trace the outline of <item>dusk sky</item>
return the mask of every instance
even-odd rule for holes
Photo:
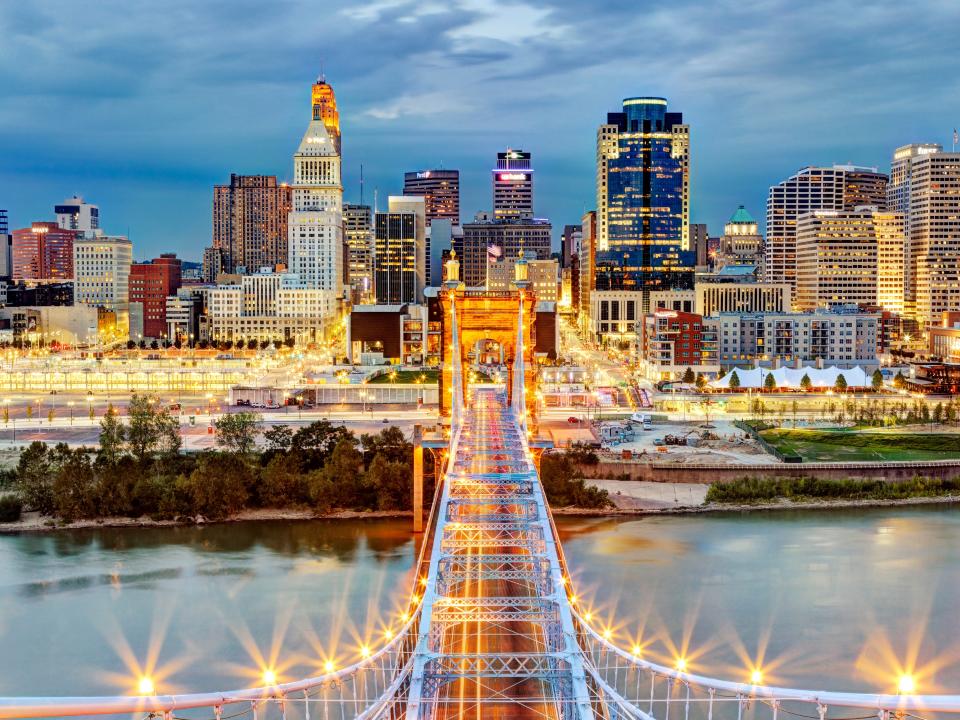
[[[553,220],[556,233],[595,206],[595,131],[626,95],[663,95],[692,127],[692,218],[716,232],[740,202],[762,222],[767,188],[805,165],[853,162],[887,170],[895,146],[929,140],[950,147],[953,128],[960,125],[960,4],[957,0],[837,1],[738,0],[704,3],[687,0],[590,2],[477,0],[277,1],[0,0],[0,208],[9,209],[12,228],[52,217],[52,206],[75,192],[100,206],[106,232],[131,235],[138,260],[169,250],[196,261],[210,241],[212,185],[228,181],[231,172],[291,177],[293,153],[308,122],[310,85],[322,67],[337,94],[343,134],[345,200],[358,201],[360,165],[364,168],[367,202],[401,192],[403,171],[441,166],[461,170],[463,220],[491,205],[490,172],[497,151],[510,146],[534,153],[536,214]]]

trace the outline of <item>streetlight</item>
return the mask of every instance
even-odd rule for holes
[[[68,405],[70,412],[70,422],[71,426],[73,426],[74,420],[74,401],[68,401],[67,405]]]

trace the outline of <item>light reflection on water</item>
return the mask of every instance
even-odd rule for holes
[[[354,659],[360,645],[382,643],[382,631],[408,594],[417,549],[405,519],[213,525],[200,528],[120,529],[0,537],[0,694],[86,694],[132,692],[139,674],[154,675],[160,692],[211,690],[257,683],[264,667],[276,670],[280,680],[321,672],[326,662]],[[960,630],[956,610],[960,579],[960,516],[952,507],[858,511],[790,512],[611,519],[558,519],[558,524],[578,595],[591,606],[596,623],[610,627],[623,647],[642,646],[646,655],[669,664],[683,656],[691,670],[747,681],[752,668],[762,667],[765,682],[840,690],[891,691],[901,671],[915,672],[920,692],[960,691]]]

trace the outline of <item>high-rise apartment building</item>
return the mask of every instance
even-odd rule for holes
[[[695,265],[700,269],[712,263],[709,252],[709,236],[708,229],[706,224],[691,224],[688,229],[688,233],[690,240],[690,247],[694,254],[695,260]]]
[[[377,304],[422,303],[425,276],[426,251],[425,244],[425,212],[423,198],[401,196],[389,198],[388,211],[375,213],[374,281]]]
[[[427,227],[431,226],[434,219],[447,219],[454,225],[460,225],[460,179],[458,170],[435,169],[404,173],[403,196],[424,196]]]
[[[668,112],[666,99],[654,97],[636,97],[624,99],[621,112],[610,113],[597,131],[597,218],[595,260],[592,268],[596,292],[636,293],[634,300],[640,313],[648,312],[650,292],[693,288],[695,258],[690,244],[689,126],[683,123],[682,113]],[[599,318],[591,316],[591,327],[600,329]],[[605,306],[601,303],[591,302],[592,311]]]
[[[872,168],[866,168],[850,165],[836,165],[832,167],[806,167],[782,182],[771,187],[768,194],[765,252],[765,277],[768,282],[786,282],[796,285],[796,263],[797,219],[800,215],[818,210],[852,210],[860,206],[870,205],[884,210],[886,206],[886,188],[887,176]]]
[[[81,196],[74,196],[53,207],[56,218],[56,223],[60,228],[77,231],[81,233],[94,233],[100,229],[99,207],[86,203]]]
[[[373,276],[374,234],[372,209],[369,205],[353,204],[344,204],[343,209],[344,226],[348,250],[348,275],[353,303],[357,304],[369,302],[374,289]]]
[[[960,152],[943,152],[939,145],[915,144],[901,147],[894,151],[891,182],[888,192],[890,209],[905,214],[906,256],[905,268],[906,282],[906,314],[925,328],[939,323],[944,312],[960,309]]]
[[[579,256],[579,266],[578,319],[578,325],[582,332],[586,333],[590,330],[591,324],[590,310],[591,306],[591,293],[595,287],[595,277],[594,272],[596,244],[597,220],[597,213],[594,209],[583,216],[581,225],[582,229],[581,250]]]
[[[74,303],[102,307],[110,310],[127,310],[129,301],[129,279],[132,260],[132,243],[127,237],[113,237],[101,235],[77,239],[73,244],[73,263],[75,283],[74,296]]]
[[[243,267],[248,272],[254,272],[261,268],[288,264],[288,219],[292,206],[292,188],[278,181],[275,176],[231,174],[229,185],[214,185],[212,226],[213,230],[212,247],[222,251],[222,271],[232,273]]]
[[[530,152],[510,149],[497,154],[497,166],[492,172],[493,190],[493,213],[495,219],[533,218],[533,171]]]
[[[163,254],[149,262],[133,263],[130,267],[128,296],[130,304],[138,304],[142,305],[143,333],[144,337],[160,339],[167,336],[168,331],[167,316],[167,298],[177,292],[181,285],[181,260],[174,254]]]
[[[561,237],[561,267],[568,268],[574,257],[579,255],[581,249],[583,237],[583,232],[582,225],[578,224],[564,225]]]
[[[798,218],[796,260],[797,266],[795,306],[798,310],[810,311],[837,305],[858,305],[873,306],[882,303],[887,310],[896,311],[903,306],[902,268],[904,255],[903,220],[901,215],[878,211],[868,205],[852,211],[820,210],[803,214]],[[880,263],[881,247],[884,255],[884,267]],[[880,286],[883,290],[884,303],[880,302]]]
[[[288,270],[297,275],[304,287],[326,290],[341,298],[344,290],[344,254],[339,116],[332,87],[321,77],[312,87],[312,118],[294,156],[293,208],[288,221]]]
[[[68,280],[74,277],[74,244],[79,234],[79,230],[65,229],[54,222],[33,222],[31,227],[14,230],[11,249],[12,277],[13,281],[26,280]]]
[[[8,211],[5,209],[0,209],[0,235],[5,235],[9,233],[9,224]]]

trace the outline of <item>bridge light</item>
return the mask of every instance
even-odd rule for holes
[[[898,683],[898,694],[913,694],[916,690],[916,685],[915,680],[912,675],[906,674],[900,676]]]
[[[612,636],[612,631],[608,628],[603,631],[603,636],[605,640],[610,640]]]
[[[592,613],[590,612],[586,612],[584,616],[584,620],[589,623],[592,619]]]
[[[142,696],[146,696],[155,694],[155,686],[153,681],[150,677],[144,676],[139,679],[138,686],[138,694]]]
[[[754,669],[751,674],[751,683],[754,685],[758,685],[762,684],[763,680],[763,675],[760,669]]]
[[[642,648],[639,644],[635,644],[632,649],[632,654],[635,656],[640,656],[642,652]]]
[[[386,639],[390,640],[393,636],[393,631],[389,628],[388,628],[384,631],[384,635]]]
[[[683,658],[679,658],[676,662],[675,666],[678,671],[682,673],[687,670],[687,661]]]
[[[364,659],[370,657],[371,651],[369,647],[370,646],[364,645],[360,648],[361,655]]]
[[[569,601],[571,605],[575,605],[577,602],[577,597],[574,595],[570,597]]]
[[[271,669],[267,669],[263,671],[262,676],[263,684],[267,686],[275,685],[277,681],[277,677],[275,671]]]
[[[324,668],[325,672],[329,673],[334,671],[335,666],[333,661],[331,660],[327,660],[324,665]]]
[[[427,587],[428,582],[427,578],[423,577],[421,577],[420,580],[420,584],[425,587],[426,585]]]

